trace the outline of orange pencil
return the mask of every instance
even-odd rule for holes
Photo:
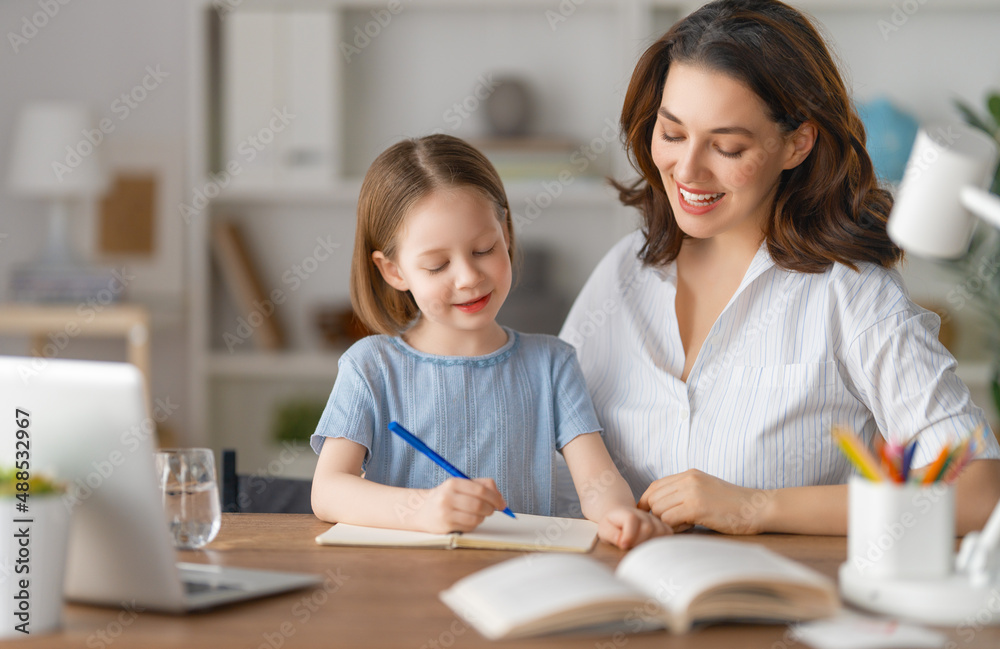
[[[900,483],[902,482],[902,476],[894,460],[891,456],[887,445],[883,444],[879,445],[878,452],[881,459],[883,468],[888,472],[890,478],[893,482]]]
[[[951,449],[946,444],[942,449],[936,459],[929,465],[919,484],[926,485],[935,481],[946,462],[949,456]]]

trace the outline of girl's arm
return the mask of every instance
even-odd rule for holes
[[[387,486],[364,479],[361,474],[366,448],[358,443],[342,438],[327,438],[321,450],[313,480],[311,501],[315,515],[326,522],[342,522],[367,526],[441,533],[473,530],[496,509],[503,510],[506,506],[492,479],[468,480],[453,478],[432,489],[411,489]]]
[[[599,523],[599,535],[601,539],[624,549],[630,548],[651,537],[669,533],[670,529],[657,518],[637,509],[630,488],[620,474],[609,455],[599,433],[595,432],[577,436],[563,447],[562,451],[573,479],[585,518]]]
[[[649,510],[676,530],[698,524],[726,534],[753,534],[767,532],[825,535],[844,535],[847,531],[847,485],[793,487],[770,490],[743,488],[696,470],[690,470],[655,481],[641,497],[639,507]],[[982,528],[1000,497],[1000,460],[976,460],[971,463],[956,481],[956,532],[961,535]]]

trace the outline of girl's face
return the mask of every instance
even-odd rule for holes
[[[410,291],[421,313],[421,320],[412,331],[423,339],[455,342],[454,348],[469,348],[463,342],[488,340],[500,330],[494,319],[510,291],[512,273],[508,249],[509,241],[505,226],[498,218],[493,204],[476,191],[460,187],[436,190],[416,203],[406,215],[397,236],[395,259],[390,260],[380,252],[373,253],[373,258],[388,283],[399,291]],[[425,347],[442,347],[432,344]]]
[[[759,244],[781,172],[798,165],[808,154],[815,139],[815,129],[808,121],[792,133],[786,133],[770,119],[764,102],[745,85],[724,74],[698,66],[674,63],[668,71],[651,143],[652,158],[659,171],[676,220],[682,231],[694,238],[705,239],[716,237],[734,238]]]

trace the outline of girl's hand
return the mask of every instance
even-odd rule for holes
[[[423,492],[423,500],[417,511],[416,523],[421,530],[432,533],[467,532],[471,531],[496,510],[503,510],[506,505],[493,480],[486,478],[468,480],[459,478],[450,478],[438,486]]]
[[[645,511],[628,507],[616,507],[606,512],[599,524],[598,533],[601,539],[622,549],[629,549],[648,539],[653,537],[672,533],[671,529],[657,517]]]
[[[762,519],[769,501],[766,491],[740,487],[695,469],[691,469],[684,472],[662,478],[652,483],[639,500],[639,508],[650,511],[677,532],[700,525],[722,533],[744,535],[763,532]]]

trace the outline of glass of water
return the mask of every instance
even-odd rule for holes
[[[190,448],[186,449],[162,449],[156,453],[155,463],[164,509],[175,548],[184,550],[199,549],[214,539],[221,527],[221,512],[213,451],[206,448]]]

